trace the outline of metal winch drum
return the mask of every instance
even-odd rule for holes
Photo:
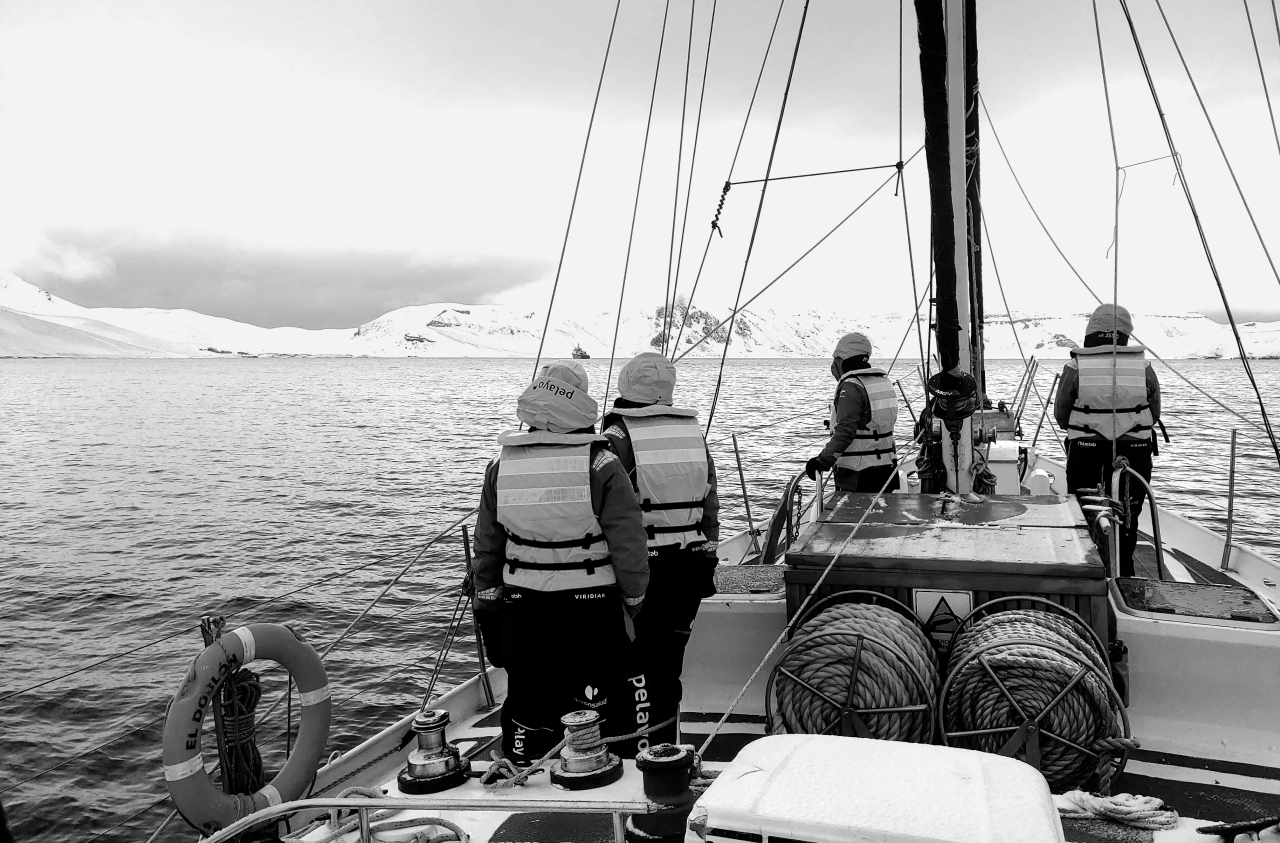
[[[471,768],[469,760],[460,758],[459,750],[446,740],[446,727],[450,719],[448,712],[443,710],[426,710],[415,716],[411,727],[417,738],[417,747],[410,752],[406,766],[397,777],[399,788],[403,793],[418,795],[434,793],[455,787],[463,783]]]

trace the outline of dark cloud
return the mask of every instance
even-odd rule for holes
[[[437,301],[472,302],[535,279],[546,267],[539,262],[500,258],[424,262],[407,252],[292,250],[249,247],[202,237],[174,237],[157,243],[128,233],[61,230],[48,233],[41,256],[16,271],[32,283],[83,306],[183,308],[267,327],[292,326],[310,328],[353,327],[402,306]]]

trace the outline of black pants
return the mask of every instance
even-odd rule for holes
[[[575,710],[599,710],[603,717],[609,689],[617,685],[620,662],[628,647],[621,596],[616,586],[557,592],[545,592],[508,587],[504,588],[501,644],[502,662],[508,674],[508,693],[501,712],[503,752],[517,764],[535,762],[553,748],[564,735],[560,717]]]
[[[1082,490],[1095,488],[1101,483],[1110,495],[1113,469],[1110,440],[1085,438],[1069,440],[1067,459],[1067,482],[1070,492],[1074,494]],[[1146,497],[1145,487],[1135,481],[1122,480],[1122,492],[1127,499],[1130,513],[1129,523],[1122,526],[1120,542],[1120,576],[1134,576],[1133,556],[1137,541],[1137,521]],[[1152,474],[1153,443],[1151,439],[1141,440],[1119,439],[1116,443],[1116,456],[1126,458],[1133,469],[1149,482]],[[1107,543],[1099,542],[1104,558],[1108,558]]]
[[[685,651],[701,600],[715,593],[714,576],[715,556],[702,550],[670,550],[650,551],[650,578],[642,611],[633,619],[636,633],[623,683],[616,695],[608,734],[628,734],[677,716],[682,696],[681,677]],[[634,757],[636,752],[651,745],[676,742],[679,723],[672,723],[637,739],[613,745],[613,750],[623,757]]]
[[[897,466],[895,465],[875,466],[859,470],[846,469],[837,466],[834,471],[836,489],[842,491],[878,493],[884,488],[885,493],[896,491],[900,485],[896,476]],[[884,487],[887,480],[888,486]]]

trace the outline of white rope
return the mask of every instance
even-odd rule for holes
[[[1102,797],[1078,790],[1053,797],[1061,818],[1080,819],[1103,819],[1140,829],[1153,830],[1166,830],[1176,828],[1180,818],[1175,810],[1166,808],[1163,801],[1154,797],[1137,796],[1125,793],[1109,797]]]

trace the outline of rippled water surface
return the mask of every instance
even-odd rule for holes
[[[202,614],[227,614],[232,627],[248,621],[301,621],[317,643],[332,641],[429,537],[474,507],[495,434],[513,425],[514,398],[531,374],[532,361],[238,359],[230,360],[0,360],[0,794],[20,841],[144,840],[168,812],[168,804],[146,809],[165,794],[160,768],[160,734],[165,703],[201,643],[196,625]],[[455,605],[462,566],[461,542],[455,535],[430,550],[326,661],[336,704],[329,750],[346,750],[419,702]],[[729,433],[737,432],[753,513],[758,521],[773,508],[784,484],[822,445],[821,413],[833,388],[826,360],[731,361],[725,369],[711,438],[728,523],[745,526]],[[1166,504],[1216,527],[1224,525],[1230,428],[1239,426],[1236,535],[1258,546],[1280,549],[1274,456],[1254,430],[1160,368],[1172,441],[1157,460],[1156,489]],[[1237,362],[1182,361],[1176,367],[1229,406],[1255,421],[1259,413]],[[715,362],[682,363],[679,400],[707,414],[718,373]],[[473,648],[464,640],[446,659],[441,689],[474,671]],[[993,361],[988,388],[996,396],[1013,392],[1022,363]],[[1280,413],[1280,361],[1254,363],[1264,394]],[[921,403],[912,362],[894,370],[917,409]],[[599,398],[608,360],[584,360]],[[1030,435],[1041,413],[1033,395],[1023,418]],[[1036,381],[1046,395],[1059,365],[1047,364]],[[158,839],[193,840],[179,820]],[[284,686],[276,673],[267,677],[268,701]],[[283,708],[264,732],[276,735],[283,727]],[[1050,421],[1040,441],[1054,451]],[[278,765],[281,753],[272,749],[267,766]]]

